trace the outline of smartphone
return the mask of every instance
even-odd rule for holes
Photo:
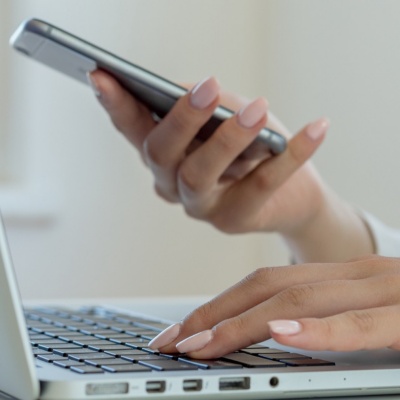
[[[127,61],[84,40],[44,21],[36,19],[30,19],[22,22],[10,39],[11,46],[22,53],[59,71],[72,77],[83,83],[88,85],[87,74],[97,69],[103,70],[115,77],[134,97],[146,105],[157,118],[162,119],[169,111],[180,97],[186,93],[186,89],[139,66]],[[278,155],[286,149],[286,139],[279,133],[264,127],[251,145],[240,156],[247,158],[257,158],[266,154]],[[233,115],[232,111],[222,106],[218,106],[212,116],[199,132],[197,138],[203,141],[207,140],[222,122]]]

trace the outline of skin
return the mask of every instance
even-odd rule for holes
[[[388,347],[400,350],[400,335],[398,329],[400,321],[400,295],[398,289],[400,282],[400,259],[375,256],[368,256],[343,263],[317,263],[275,268],[271,267],[258,269],[238,283],[189,314],[179,325],[179,334],[174,340],[159,349],[164,352],[176,352],[176,346],[184,340],[199,332],[209,340],[187,352],[191,357],[207,359],[218,357],[244,347],[272,338],[281,344],[309,350],[353,351]],[[276,320],[294,323],[301,328],[298,333],[281,333],[272,329]],[[191,340],[197,346],[198,340]]]
[[[169,202],[180,203],[187,214],[194,218],[206,221],[222,231],[230,234],[252,232],[276,232],[282,235],[296,262],[329,261],[340,261],[374,252],[374,244],[367,227],[351,206],[335,195],[322,180],[309,160],[323,141],[329,124],[319,138],[313,139],[307,134],[312,124],[308,124],[293,137],[278,119],[270,111],[250,128],[245,128],[239,124],[238,114],[224,122],[204,144],[200,144],[194,139],[199,129],[210,117],[214,109],[221,103],[235,111],[239,110],[250,102],[246,99],[220,90],[218,83],[214,83],[217,96],[205,109],[194,108],[191,103],[192,91],[182,97],[162,121],[156,124],[147,108],[137,101],[112,78],[102,71],[91,73],[91,80],[99,99],[115,126],[138,150],[144,162],[153,172],[156,193]],[[277,157],[249,160],[237,158],[255,138],[264,124],[290,138],[287,150]]]
[[[281,235],[296,262],[303,265],[259,269],[190,314],[179,324],[160,334],[150,346],[165,352],[183,351],[196,358],[213,358],[272,337],[280,343],[313,350],[352,350],[386,347],[400,348],[400,338],[397,332],[400,296],[396,292],[400,264],[399,260],[373,256],[358,258],[374,252],[374,243],[367,226],[353,208],[334,193],[323,181],[309,160],[323,141],[329,124],[325,118],[308,124],[293,136],[273,114],[267,110],[265,100],[257,99],[251,103],[242,97],[221,91],[218,82],[212,78],[207,81],[206,87],[197,85],[178,101],[166,117],[156,123],[147,108],[128,93],[111,77],[101,71],[94,71],[90,79],[100,102],[116,127],[138,151],[145,164],[153,173],[156,193],[167,201],[181,204],[188,216],[206,221],[225,233],[276,232]],[[287,151],[275,157],[244,158],[241,154],[265,125],[285,135],[288,139]],[[235,111],[236,115],[222,123],[207,142],[201,143],[194,138],[219,103]],[[195,93],[201,91],[209,101],[200,100]],[[257,115],[250,125],[244,115]]]

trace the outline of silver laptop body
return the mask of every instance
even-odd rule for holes
[[[34,358],[25,320],[25,316],[20,297],[4,230],[4,226],[0,222],[0,352],[0,393],[23,400],[46,399],[56,400],[61,399],[173,399],[186,398],[190,395],[197,398],[212,399],[255,399],[361,395],[400,393],[400,352],[387,350],[352,353],[307,353],[312,357],[335,361],[337,365],[317,367],[253,368],[178,371],[162,372],[154,371],[135,373],[106,373],[91,375],[82,375]],[[286,350],[270,340],[264,343]],[[127,315],[135,315],[131,311],[127,310]]]

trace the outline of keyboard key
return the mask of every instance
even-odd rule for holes
[[[304,366],[330,366],[335,365],[335,363],[329,361],[317,359],[308,358],[305,358],[301,359],[282,359],[281,361],[286,363],[289,366],[293,366],[297,367]]]
[[[130,365],[103,365],[101,368],[108,372],[114,373],[135,372],[147,372],[151,371],[151,368],[142,365],[136,364],[131,363]]]
[[[196,366],[197,368],[206,369],[239,369],[243,368],[242,365],[229,362],[221,360],[198,360],[186,358],[179,358],[179,362],[180,361]]]
[[[53,344],[51,343],[55,341],[54,340],[53,338],[50,338],[46,339],[39,339],[41,340],[34,339],[30,339],[30,344],[33,346],[38,346],[40,344]]]
[[[115,357],[122,357],[122,356],[134,354],[135,351],[142,351],[139,349],[129,349],[125,350],[104,350],[103,352],[106,354],[108,354]]]
[[[70,370],[81,374],[94,374],[101,373],[105,372],[102,369],[95,367],[87,365],[82,365],[84,366],[72,366],[71,365]]]
[[[62,360],[66,361],[68,359],[65,357],[60,355],[54,354],[50,354],[48,355],[37,355],[37,359],[41,360],[42,361],[48,362],[50,363],[54,361],[62,361]]]
[[[286,365],[280,362],[259,357],[250,354],[242,353],[231,353],[221,358],[224,360],[239,363],[247,367],[253,368],[270,367],[285,367]]]
[[[122,356],[121,358],[128,361],[135,362],[153,360],[165,360],[165,358],[164,357],[152,354],[150,354],[142,353],[142,354],[127,356]]]
[[[40,344],[37,347],[44,350],[50,351],[54,351],[55,348],[60,349],[78,349],[82,347],[71,343],[59,342],[58,343]]]
[[[95,326],[91,326],[86,329],[80,329],[79,331],[81,334],[88,335],[103,334],[110,331],[109,329],[105,329]]]
[[[159,322],[148,321],[146,322],[134,322],[133,324],[136,326],[160,332],[164,330],[170,326],[170,324],[167,324]]]
[[[74,349],[70,349],[72,350],[67,353],[70,354],[90,354],[94,353],[97,354],[100,352],[93,350],[89,349],[89,348],[78,347]]]
[[[143,352],[139,350],[135,350],[137,351],[134,351],[121,355],[120,358],[131,362],[136,362],[136,360],[142,359],[146,360],[151,359],[163,359],[158,356],[159,355],[148,354]]]
[[[102,344],[90,345],[88,345],[88,348],[93,350],[102,351],[111,350],[109,351],[118,350],[131,350],[131,348],[122,345],[114,344],[104,341],[103,340]]]
[[[100,367],[103,365],[109,365],[107,366],[118,365],[130,365],[134,363],[127,361],[120,358],[116,358],[114,359],[101,359],[85,360],[85,364]]]
[[[194,370],[198,370],[195,366],[173,360],[163,359],[165,360],[155,360],[143,361],[139,361],[139,364],[146,366],[158,371],[171,371]]]
[[[33,348],[32,351],[35,356],[40,355],[49,355],[53,353],[42,349],[37,348]]]
[[[148,345],[149,341],[149,340],[141,338],[133,338],[130,340],[125,342],[125,345],[134,348],[146,347]]]
[[[73,360],[68,359],[66,360],[58,360],[53,362],[54,365],[64,368],[69,368],[72,366],[85,366],[85,364],[81,362]]]
[[[68,358],[74,360],[83,362],[83,361],[91,359],[112,359],[116,358],[112,356],[104,353],[94,352],[90,353],[92,354],[68,354]]]
[[[84,348],[82,346],[71,343],[61,342],[60,344],[56,344],[53,348],[53,350],[56,349],[80,349]]]
[[[253,354],[257,355],[258,354],[269,354],[288,353],[285,351],[271,348],[261,347],[258,347],[254,348],[247,348],[240,350],[240,352],[244,352],[249,354]]]
[[[280,361],[282,359],[304,359],[304,358],[308,359],[312,357],[310,357],[296,353],[284,352],[276,353],[278,354],[270,353],[266,354],[262,353],[258,354],[259,357]]]

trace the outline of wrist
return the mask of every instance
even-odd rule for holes
[[[297,229],[290,232],[283,233],[282,236],[292,253],[295,263],[316,262],[340,262],[364,255],[374,253],[375,249],[374,242],[371,233],[363,219],[352,206],[342,200],[326,186],[322,188],[321,199],[317,208],[310,218]]]

